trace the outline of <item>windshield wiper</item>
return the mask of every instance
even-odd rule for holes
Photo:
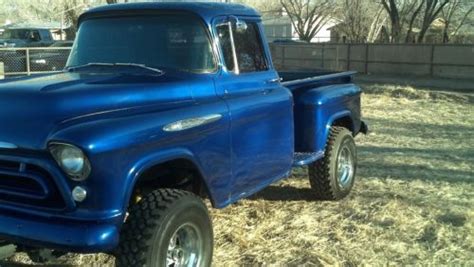
[[[88,67],[92,67],[96,66],[101,67],[134,67],[143,69],[151,71],[159,74],[162,75],[164,74],[164,71],[159,69],[147,66],[145,64],[131,63],[88,63],[86,64],[74,66],[68,67],[67,66],[66,70],[71,71],[73,71],[77,69]]]

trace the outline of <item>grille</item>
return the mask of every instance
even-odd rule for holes
[[[65,202],[61,195],[57,186],[49,173],[41,167],[31,164],[26,163],[0,160],[0,203],[32,207],[36,207],[52,209],[65,209]]]

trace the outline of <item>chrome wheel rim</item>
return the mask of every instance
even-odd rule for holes
[[[340,151],[338,156],[337,163],[337,172],[338,180],[340,187],[345,188],[347,188],[351,183],[352,178],[353,180],[354,170],[354,161],[353,156],[350,150],[347,146],[344,146]]]
[[[171,267],[192,266],[198,266],[203,256],[202,241],[202,237],[196,226],[192,224],[188,223],[183,225],[178,228],[172,236],[169,242],[167,254],[166,265]]]

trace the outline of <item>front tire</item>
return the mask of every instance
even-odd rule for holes
[[[151,192],[137,203],[130,207],[129,216],[122,229],[119,246],[116,252],[116,266],[154,266],[158,267],[167,266],[210,266],[212,260],[213,246],[213,235],[212,224],[205,204],[195,195],[186,191],[170,189],[160,189]]]
[[[321,159],[309,165],[308,171],[311,186],[317,198],[323,200],[338,200],[343,198],[349,194],[354,184],[357,163],[356,150],[356,146],[351,132],[347,129],[343,127],[332,127],[328,139],[325,152],[325,156]]]

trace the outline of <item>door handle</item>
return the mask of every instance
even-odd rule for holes
[[[282,81],[282,78],[278,77],[279,78],[270,79],[266,81],[267,84],[278,83]]]

